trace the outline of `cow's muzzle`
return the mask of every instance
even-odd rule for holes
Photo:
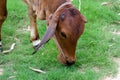
[[[60,53],[58,56],[58,61],[62,64],[68,66],[70,66],[74,64],[76,60],[76,57],[65,57]]]

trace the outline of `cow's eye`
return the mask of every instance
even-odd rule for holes
[[[67,37],[65,33],[63,32],[60,33],[60,34],[63,39],[66,39]]]

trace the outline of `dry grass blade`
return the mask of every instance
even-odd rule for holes
[[[34,69],[36,68],[29,67],[30,69],[36,72],[41,73],[46,73],[46,72],[39,69]]]
[[[79,0],[79,12],[81,9],[81,0]]]
[[[120,16],[120,13],[117,14]]]
[[[1,53],[6,54],[10,52],[14,49],[15,45],[15,43],[13,43],[10,48],[9,50],[6,50]]]
[[[102,2],[101,5],[104,6],[112,5],[114,3],[110,2]]]
[[[10,76],[7,80],[11,79],[11,80],[16,77],[14,76]]]
[[[113,24],[119,24],[120,26],[120,21],[117,21],[113,22]]]

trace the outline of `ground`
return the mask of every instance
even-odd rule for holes
[[[29,19],[27,13],[27,6],[21,1],[23,0],[8,0],[7,6],[8,8],[8,16],[2,28],[2,37],[3,49],[5,50],[10,48],[11,44],[16,43],[14,50],[12,50],[9,54],[5,55],[0,53],[0,80],[53,80],[104,80],[109,78],[111,80],[116,78],[116,80],[118,75],[119,77],[119,67],[118,63],[115,63],[119,60],[120,56],[120,22],[120,14],[119,16],[120,10],[120,0],[82,0],[80,12],[86,17],[87,21],[83,35],[79,38],[76,49],[76,63],[72,66],[64,66],[60,64],[57,60],[58,51],[54,42],[52,38],[42,49],[40,49],[35,55],[31,55],[34,50],[31,43],[30,42],[29,23]],[[46,21],[38,21],[38,27],[40,38],[42,38],[46,30]],[[39,73],[37,73],[31,70],[30,67],[42,70],[46,72],[45,74]],[[79,9],[79,0],[73,0],[73,5],[77,8]]]
[[[114,58],[114,60],[116,63],[117,65],[118,63],[118,69],[116,70],[118,70],[116,75],[114,76],[110,75],[104,78],[103,80],[120,80],[120,58]]]

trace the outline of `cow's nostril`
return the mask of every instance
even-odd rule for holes
[[[73,65],[75,62],[76,61],[66,61],[66,65],[69,66]]]

